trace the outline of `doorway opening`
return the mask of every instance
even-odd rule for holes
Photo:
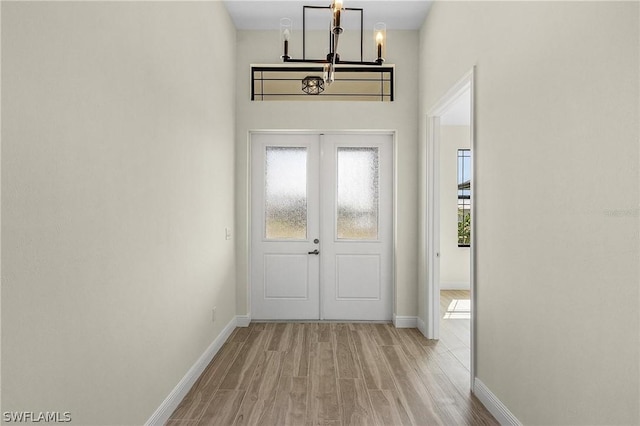
[[[251,310],[253,320],[343,320],[390,321],[392,316],[393,286],[393,133],[344,133],[256,132],[251,134]]]
[[[439,100],[427,115],[427,232],[426,236],[427,298],[425,305],[427,309],[427,338],[440,340],[469,372],[471,389],[474,375],[474,265],[475,261],[474,252],[476,222],[474,212],[474,151],[473,70],[471,70]]]

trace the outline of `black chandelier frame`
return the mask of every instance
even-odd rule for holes
[[[327,9],[331,10],[333,6],[304,6],[303,8],[303,28],[302,47],[303,55],[302,59],[291,58],[288,54],[282,56],[283,62],[288,63],[318,63],[323,64],[379,66],[383,65],[384,59],[379,57],[374,61],[364,61],[364,20],[362,8],[353,8],[345,7],[341,10],[348,11],[355,11],[360,13],[360,61],[345,61],[341,60],[335,49],[334,37],[336,37],[335,30],[329,32],[329,53],[325,59],[306,59],[306,15],[307,9]],[[340,27],[338,34],[343,31]]]

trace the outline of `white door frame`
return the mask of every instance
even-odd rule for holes
[[[471,239],[470,256],[471,260],[470,289],[471,316],[470,321],[470,359],[471,389],[473,389],[475,370],[475,352],[476,348],[475,339],[475,289],[476,253],[475,248],[477,244],[476,234],[477,222],[475,212],[475,187],[477,175],[475,164],[475,144],[474,67],[468,72],[453,86],[446,93],[427,114],[426,170],[427,176],[426,221],[426,268],[427,266],[425,301],[426,311],[426,337],[430,339],[438,339],[440,326],[440,285],[439,281],[440,213],[439,180],[440,118],[459,98],[469,92],[471,99],[470,131],[471,143],[471,193],[474,200],[471,204]]]
[[[252,235],[251,227],[253,211],[251,196],[252,186],[252,135],[261,133],[282,134],[316,134],[320,135],[329,134],[364,134],[362,133],[388,135],[392,136],[392,165],[393,169],[392,178],[392,237],[391,270],[392,283],[391,308],[393,323],[396,324],[397,288],[397,262],[396,258],[397,236],[397,177],[398,169],[397,134],[396,130],[379,129],[371,130],[359,129],[329,130],[307,129],[256,129],[248,131],[247,144],[247,156],[245,160],[247,165],[247,182],[246,191],[247,209],[246,254],[247,263],[244,268],[247,279],[246,300],[249,313],[241,319],[244,327],[251,322],[253,303],[251,296],[252,288],[251,272],[252,258],[252,251],[251,247]]]

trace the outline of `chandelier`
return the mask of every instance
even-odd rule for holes
[[[379,66],[383,65],[386,37],[386,25],[380,22],[374,25],[373,29],[375,48],[378,57],[373,61],[363,61],[363,40],[364,36],[363,25],[363,8],[347,8],[343,6],[343,0],[334,0],[330,6],[303,6],[303,55],[301,59],[292,58],[289,54],[289,46],[292,33],[292,19],[283,17],[280,21],[280,36],[283,47],[282,61],[286,63],[310,63],[323,64],[323,76],[309,75],[302,79],[302,91],[308,94],[317,95],[323,92],[326,86],[330,85],[335,79],[336,65]],[[332,13],[329,22],[329,40],[328,53],[325,58],[310,59],[306,58],[306,13],[308,9],[327,9]],[[340,37],[344,30],[341,24],[341,17],[343,13],[355,12],[360,14],[360,61],[342,61],[338,52],[338,45]]]

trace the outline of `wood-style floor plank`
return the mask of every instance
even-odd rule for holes
[[[280,370],[280,352],[268,351],[262,353],[260,360],[256,366],[254,376],[242,402],[235,419],[234,425],[240,426],[249,425],[262,425],[269,416],[274,405]]]
[[[467,403],[468,399],[459,394],[457,389],[446,377],[436,361],[427,362],[427,358],[424,355],[424,349],[413,337],[412,330],[401,329],[396,331],[402,342],[403,351],[408,363],[416,372],[427,391],[439,417],[441,418],[444,424],[465,424],[467,415]]]
[[[335,342],[334,341],[336,355],[338,378],[357,378],[361,377],[359,373],[359,366],[357,366],[356,355],[350,336],[350,331],[348,325],[344,324],[333,324],[333,331]]]
[[[303,348],[301,341],[303,338],[303,328],[301,324],[291,324],[291,327],[285,335],[280,345],[282,349],[280,375],[288,377],[292,376],[296,376],[299,371],[303,356],[302,352]]]
[[[331,340],[331,324],[329,323],[317,323],[315,328],[317,337],[317,342],[330,342]]]
[[[271,324],[272,323],[258,322],[251,322],[248,328],[252,330],[258,331],[262,331],[266,330],[267,324]]]
[[[342,406],[342,424],[345,426],[350,426],[375,425],[375,420],[371,404],[366,388],[362,379],[340,378],[339,383],[340,403]]]
[[[395,329],[391,324],[361,323],[253,323],[247,328],[235,330],[173,414],[167,424],[171,426],[218,425],[304,426],[391,425],[473,425],[494,426],[498,423],[469,391],[469,371],[443,342],[429,341],[415,329]]]
[[[299,341],[301,346],[300,357],[300,361],[298,369],[296,376],[307,377],[309,372],[310,349],[311,347],[311,327],[305,326],[305,324],[302,324],[302,330]]]
[[[219,388],[229,390],[246,390],[252,378],[254,370],[266,343],[269,334],[267,330],[263,331],[252,330],[249,336],[244,344],[242,349],[229,368],[227,373]]]
[[[334,352],[330,342],[320,342],[312,344],[311,359],[310,388],[307,405],[309,415],[307,419],[307,424],[320,425],[332,424],[333,423],[339,424],[340,420],[340,412],[338,398],[337,377],[334,358]]]
[[[360,331],[352,331],[351,335],[356,349],[356,354],[359,358],[360,364],[365,382],[368,389],[391,389],[395,390],[395,386],[387,365],[384,362],[381,354],[375,342],[366,332]]]
[[[399,425],[406,426],[413,425],[407,411],[406,407],[395,390],[377,390],[369,389],[368,391],[376,417],[378,425]]]
[[[231,337],[230,336],[229,342],[234,343],[242,343],[246,341],[251,331],[251,328],[247,327],[243,328],[236,328],[236,329]]]
[[[306,424],[308,388],[308,377],[294,377],[286,376],[281,378],[277,390],[276,401],[271,412],[270,418],[265,425],[284,426],[297,426]]]
[[[420,424],[439,425],[444,424],[437,413],[435,408],[427,391],[424,387],[416,373],[409,365],[408,361],[403,352],[401,346],[383,346],[382,351],[389,365],[400,395],[406,403],[410,415],[412,419],[413,424]]]
[[[166,426],[195,426],[199,423],[195,420],[174,420],[170,419],[166,424]]]
[[[243,399],[245,395],[245,391],[227,390],[218,390],[215,393],[209,403],[205,412],[198,422],[198,425],[217,426],[227,426],[232,425]]]
[[[285,345],[287,340],[285,334],[287,333],[287,329],[291,328],[292,324],[288,323],[276,323],[273,328],[273,332],[271,336],[267,350],[272,351],[280,351],[282,343],[284,342]]]
[[[373,328],[374,332],[373,334],[376,341],[378,345],[383,346],[394,345],[398,345],[399,342],[394,335],[391,330],[393,326],[390,324],[373,324]]]
[[[237,343],[233,342],[225,344],[214,358],[174,412],[171,417],[172,420],[198,420],[202,415],[208,404],[210,399],[214,394],[243,345],[242,343]]]

